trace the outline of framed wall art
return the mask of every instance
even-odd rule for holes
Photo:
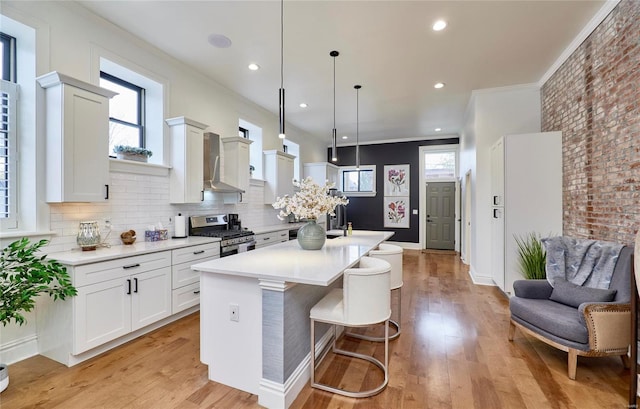
[[[410,186],[409,176],[410,176],[410,164],[405,164],[401,165],[384,165],[384,196],[409,196]]]
[[[409,197],[384,197],[384,228],[409,228]]]

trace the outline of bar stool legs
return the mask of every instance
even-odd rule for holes
[[[315,346],[315,320],[311,319],[311,366],[310,385],[315,388],[353,398],[362,398],[374,396],[384,390],[388,384],[389,348],[389,326],[390,320],[385,321],[385,334],[384,338],[385,346],[385,352],[384,363],[372,356],[362,354],[350,351],[343,350],[336,347],[336,325],[333,325],[333,332],[331,346],[327,345],[317,361],[315,355],[316,351]],[[316,382],[315,377],[315,371],[330,350],[334,353],[368,361],[377,366],[384,373],[384,381],[378,386],[369,390],[356,392],[340,389]]]

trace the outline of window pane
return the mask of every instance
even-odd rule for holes
[[[361,171],[360,172],[360,191],[363,192],[371,192],[374,190],[373,181],[373,171],[363,170]]]
[[[100,82],[100,86],[118,93],[119,94],[110,99],[109,105],[109,116],[130,123],[139,124],[138,105],[138,92],[131,89],[115,83],[101,77]]]
[[[113,147],[116,145],[126,145],[136,147],[140,147],[139,140],[139,127],[130,126],[113,122],[110,122],[109,135],[109,155],[114,156]]]
[[[344,171],[343,174],[343,188],[344,192],[358,192],[358,171]]]
[[[439,152],[435,153],[425,153],[425,177],[430,179],[439,178],[451,178],[455,177],[456,161],[455,152]]]

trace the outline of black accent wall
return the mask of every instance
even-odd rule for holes
[[[350,197],[347,209],[347,220],[353,223],[353,228],[357,230],[384,230],[396,232],[391,241],[419,243],[419,215],[412,215],[412,209],[419,209],[419,179],[420,175],[419,162],[419,147],[424,146],[459,144],[459,138],[401,142],[367,145],[360,145],[360,165],[376,165],[376,189],[377,193],[375,197]],[[384,228],[384,211],[383,207],[384,193],[384,165],[410,164],[410,200],[409,207],[410,229],[392,229]],[[355,166],[355,145],[346,147],[337,147],[338,162],[331,162],[330,147],[327,151],[327,161],[340,166]]]

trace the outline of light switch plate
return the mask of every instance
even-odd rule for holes
[[[418,215],[418,209],[412,209],[412,214],[414,215]]]

